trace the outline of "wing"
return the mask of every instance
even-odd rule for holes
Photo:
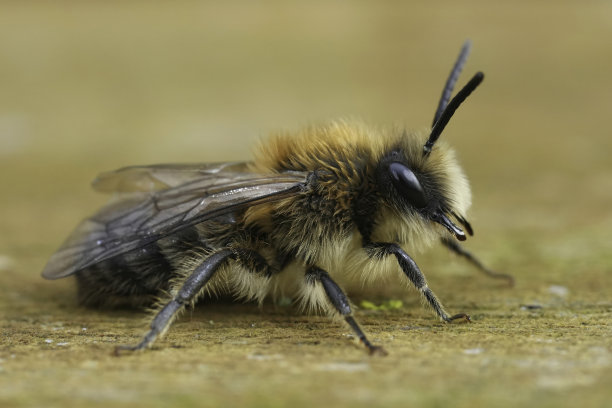
[[[224,174],[229,175],[248,173],[250,162],[224,162],[222,163],[164,164],[145,166],[131,166],[108,172],[102,173],[93,181],[92,185],[95,190],[106,193],[117,192],[121,193],[128,192],[154,192],[178,186],[196,180],[203,182],[206,178],[212,181]]]
[[[116,202],[105,207],[92,217],[83,221],[68,238],[59,250],[51,257],[42,274],[46,279],[55,279],[67,276],[94,264],[113,257],[142,247],[188,227],[216,217],[263,203],[282,199],[298,194],[306,185],[308,172],[287,172],[275,174],[258,174],[246,172],[218,171],[214,177],[207,173],[200,178],[190,177],[191,180],[179,185],[150,193],[133,193]],[[136,167],[136,169],[145,169],[148,174],[156,173],[161,167]],[[127,170],[131,173],[135,170]]]

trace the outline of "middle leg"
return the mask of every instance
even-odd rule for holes
[[[369,341],[359,325],[352,316],[352,312],[349,301],[347,297],[338,285],[334,282],[326,271],[316,266],[311,266],[306,273],[306,278],[309,283],[314,284],[318,282],[322,285],[324,292],[336,311],[340,313],[364,346],[368,349],[369,354],[374,354],[387,355],[387,353],[382,347],[374,345]]]

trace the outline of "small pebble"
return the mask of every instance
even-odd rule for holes
[[[526,305],[522,305],[521,307],[521,310],[535,310],[542,309],[542,306],[537,304],[530,304]]]
[[[548,287],[548,292],[551,294],[561,297],[566,297],[569,293],[569,289],[566,287],[559,285],[552,285]]]

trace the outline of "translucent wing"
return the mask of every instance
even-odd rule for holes
[[[211,173],[212,165],[198,177],[191,171],[187,171],[190,175],[180,181],[189,180],[178,185],[177,178],[165,182],[165,188],[158,191],[124,194],[122,199],[103,208],[98,213],[80,223],[59,250],[51,257],[42,274],[46,279],[55,279],[67,276],[99,262],[144,246],[188,227],[216,217],[255,205],[288,197],[299,193],[306,184],[308,172],[287,172],[275,174],[257,174],[250,172],[237,172],[236,169],[247,170],[246,164],[232,164],[237,166]],[[175,168],[161,166],[123,168],[108,176],[120,181],[129,172],[128,180],[147,179],[154,173],[156,179],[167,180],[161,176],[175,172]],[[143,177],[132,177],[136,173]]]
[[[249,173],[249,162],[224,162],[219,163],[169,164],[162,164],[146,166],[131,166],[100,174],[92,183],[93,188],[98,191],[106,193],[115,192],[153,192],[178,186],[194,180],[214,179],[224,174]]]

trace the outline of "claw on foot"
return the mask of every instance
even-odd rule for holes
[[[120,345],[115,347],[113,355],[118,357],[127,353],[124,352],[133,352],[144,349],[142,348],[140,344],[136,345],[131,345],[133,346],[127,345]]]
[[[452,316],[447,320],[448,323],[452,322],[456,320],[460,320],[464,323],[470,323],[472,322],[470,316],[464,313],[460,313]]]
[[[368,348],[369,355],[374,356],[378,356],[383,357],[388,355],[388,353],[383,347],[379,346],[370,345]]]

